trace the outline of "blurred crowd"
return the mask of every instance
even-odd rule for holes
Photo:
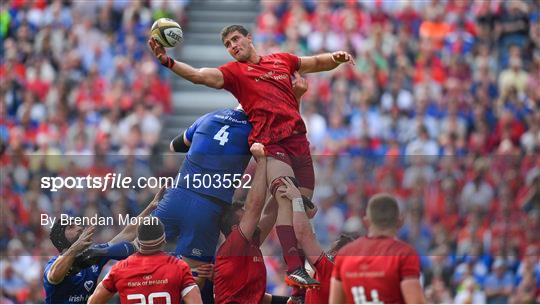
[[[301,55],[340,50],[350,51],[356,58],[356,66],[344,66],[332,72],[307,76],[310,87],[301,104],[315,161],[316,185],[314,200],[320,209],[313,222],[319,241],[326,247],[343,231],[366,232],[362,218],[368,198],[376,192],[388,192],[398,197],[405,219],[399,237],[413,245],[422,256],[423,282],[429,303],[540,303],[540,31],[540,8],[537,1],[467,0],[367,1],[264,0],[254,30],[255,45],[265,52],[286,51]],[[184,6],[187,1],[77,1],[13,0],[0,2],[0,37],[2,42],[0,68],[0,198],[0,303],[43,302],[42,277],[44,263],[57,252],[48,239],[48,229],[40,224],[40,214],[111,215],[122,213],[135,214],[153,198],[150,190],[113,190],[105,193],[95,190],[66,190],[47,194],[40,187],[41,176],[98,176],[112,171],[132,176],[175,176],[179,160],[171,155],[156,161],[163,115],[172,110],[170,85],[146,49],[145,39],[153,19],[169,16],[185,24]],[[270,293],[286,294],[280,247],[275,236],[263,245],[268,272]],[[95,241],[106,241],[121,228],[101,230]]]
[[[50,257],[57,254],[48,238],[48,228],[40,224],[41,213],[57,216],[61,211],[81,216],[96,214],[111,216],[119,213],[135,215],[153,196],[148,190],[127,190],[102,193],[96,190],[76,190],[63,192],[47,193],[40,188],[40,178],[44,176],[94,176],[114,172],[132,176],[175,175],[178,160],[170,160],[153,167],[155,153],[165,150],[157,146],[165,114],[172,111],[171,88],[165,73],[147,50],[146,41],[153,20],[165,16],[185,23],[184,6],[187,1],[108,1],[9,0],[0,2],[0,40],[2,44],[0,67],[0,192],[1,199],[0,232],[0,303],[23,302],[42,303],[44,299],[42,279],[44,266]],[[98,235],[96,242],[106,241],[120,228],[109,228]],[[156,167],[160,172],[151,172]]]
[[[308,75],[310,88],[302,101],[302,109],[316,164],[316,183],[314,199],[319,205],[319,212],[314,221],[315,233],[326,247],[343,231],[366,232],[362,220],[368,198],[376,192],[389,192],[399,199],[405,218],[399,237],[413,245],[422,256],[423,282],[429,303],[538,303],[540,299],[540,118],[540,4],[536,1],[460,0],[392,1],[379,0],[365,1],[279,1],[262,1],[254,37],[256,44],[265,52],[287,51],[300,55],[346,50],[356,57],[356,66],[346,65],[330,73]]]

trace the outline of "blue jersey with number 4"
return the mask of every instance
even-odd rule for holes
[[[227,203],[231,203],[235,188],[246,186],[250,179],[242,180],[243,174],[251,156],[249,149],[248,138],[252,128],[244,111],[233,109],[224,109],[207,114],[201,117],[186,130],[185,135],[191,144],[185,160],[179,173],[177,186],[196,192],[219,199]]]

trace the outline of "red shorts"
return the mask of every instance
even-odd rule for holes
[[[305,134],[296,134],[281,140],[279,142],[266,145],[265,149],[268,155],[290,165],[299,184],[299,186],[313,190],[314,188],[314,176],[313,163],[310,152],[310,145]]]

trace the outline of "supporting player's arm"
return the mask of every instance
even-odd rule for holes
[[[72,244],[63,254],[58,257],[52,265],[47,273],[47,279],[51,284],[55,285],[61,283],[65,277],[68,273],[72,266],[75,261],[76,256],[92,244],[92,238],[94,234],[95,230],[95,226],[90,226],[84,230],[75,243]]]
[[[250,150],[257,162],[256,170],[252,185],[246,199],[244,216],[242,218],[240,222],[239,227],[244,236],[249,240],[251,240],[260,220],[262,209],[263,209],[265,200],[267,187],[266,180],[266,173],[267,161],[263,145],[259,143],[255,143],[251,146]]]
[[[194,285],[187,288],[185,288],[190,290],[186,293],[186,294],[182,296],[183,303],[188,304],[202,304],[202,299],[198,285]],[[186,292],[182,292],[183,295]]]
[[[406,278],[401,281],[400,285],[402,294],[406,303],[409,304],[422,304],[426,303],[420,282],[420,280],[416,277],[409,277],[411,278]]]
[[[220,90],[224,84],[224,80],[222,72],[216,68],[203,68],[197,69],[189,65],[179,61],[177,61],[168,56],[163,46],[162,46],[153,38],[149,39],[148,44],[153,54],[160,62],[164,66],[168,68],[176,74],[185,79],[195,84],[199,84]]]
[[[301,193],[290,178],[281,178],[285,185],[285,189],[277,190],[280,191],[279,196],[285,197],[291,200],[293,207],[293,225],[296,236],[310,264],[314,265],[324,252],[316,238],[306,213]]]
[[[173,152],[180,152],[184,153],[188,152],[189,149],[191,145],[191,141],[188,140],[184,131],[181,135],[177,136],[171,141],[170,146],[170,151]]]
[[[100,283],[97,287],[93,294],[90,296],[88,300],[88,304],[106,304],[114,295],[115,294],[106,289],[102,283]]]
[[[135,224],[130,224],[126,226],[123,230],[110,241],[109,242],[109,246],[123,241],[133,241],[136,236],[139,222],[135,222]],[[147,217],[157,206],[160,200],[162,199],[166,189],[166,187],[162,187],[156,194],[152,200],[149,204],[137,217],[142,218]]]
[[[278,211],[278,207],[277,202],[274,197],[270,197],[264,209],[263,214],[260,220],[258,225],[261,231],[260,235],[260,239],[261,245],[269,234],[273,228],[277,219]]]
[[[298,71],[302,74],[307,73],[312,73],[332,70],[338,67],[340,64],[348,62],[354,65],[355,63],[353,57],[349,53],[342,51],[338,51],[333,53],[328,53],[311,56],[300,57],[300,66]]]
[[[344,304],[345,302],[345,295],[343,289],[342,282],[337,279],[333,277],[332,277],[331,281],[330,290],[329,300],[329,304]]]

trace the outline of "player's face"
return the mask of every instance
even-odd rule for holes
[[[234,31],[226,36],[224,40],[224,45],[229,53],[235,60],[240,61],[247,61],[251,55],[251,35],[249,34],[246,36],[242,35],[239,31]]]
[[[65,232],[66,239],[70,242],[73,243],[77,240],[82,233],[84,229],[82,226],[74,225],[70,225],[66,227]]]

